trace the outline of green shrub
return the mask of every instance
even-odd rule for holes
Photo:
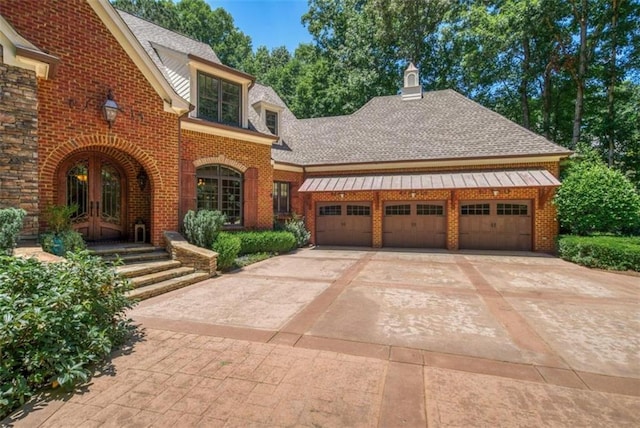
[[[567,175],[558,191],[554,200],[558,210],[558,217],[562,228],[572,234],[583,235],[599,232],[608,233],[632,233],[640,224],[640,196],[632,183],[618,171],[609,168],[600,161],[587,160],[571,167]]]
[[[217,266],[219,270],[226,270],[232,266],[239,253],[241,246],[240,238],[234,234],[226,232],[220,232],[218,235],[213,245],[212,249],[218,253]]]
[[[286,220],[283,226],[283,230],[292,233],[296,241],[296,246],[299,248],[305,246],[309,243],[311,237],[311,233],[306,229],[303,217],[295,216],[294,214],[293,218]]]
[[[40,238],[43,250],[52,254],[63,256],[68,252],[77,252],[86,248],[86,245],[82,236],[79,232],[72,230],[67,230],[56,234],[52,233],[43,234]]]
[[[0,313],[2,317],[2,327],[0,331],[0,419],[27,400],[40,388],[54,386],[69,387],[86,380],[90,374],[89,365],[99,361],[110,353],[114,347],[124,342],[131,328],[130,320],[125,318],[125,310],[131,307],[131,303],[124,294],[130,287],[128,281],[119,276],[99,258],[91,256],[85,251],[75,254],[69,252],[67,260],[57,263],[43,263],[34,258],[26,259],[1,256],[0,261]]]
[[[189,210],[184,218],[184,229],[187,241],[192,244],[207,249],[211,248],[220,230],[227,217],[219,211],[201,210],[196,212]]]
[[[13,249],[16,245],[19,232],[22,228],[24,218],[27,212],[22,209],[12,208],[7,208],[5,209],[0,209],[0,255],[5,254],[10,255],[13,253]]]
[[[234,234],[240,238],[241,244],[240,255],[264,252],[279,253],[288,252],[296,248],[296,239],[292,233],[284,231],[251,231],[249,232],[238,232]]]
[[[566,260],[585,266],[597,268],[619,270],[629,270],[640,271],[640,237],[591,236],[587,237],[575,236],[561,236],[558,241],[558,249],[560,257]]]

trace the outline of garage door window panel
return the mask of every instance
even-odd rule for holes
[[[385,208],[385,216],[409,216],[411,213],[411,204],[401,204],[399,205],[387,205]]]
[[[341,211],[341,205],[331,205],[329,206],[323,206],[319,207],[319,215],[322,216],[338,216],[342,215]]]
[[[353,205],[347,205],[347,216],[369,216],[371,215],[369,206]]]
[[[416,214],[419,216],[444,216],[444,207],[441,205],[422,204],[418,204],[416,208]]]
[[[487,204],[467,204],[461,206],[461,215],[490,215],[490,204],[486,203]]]
[[[509,204],[497,203],[497,215],[512,216],[510,215],[519,216],[524,215],[524,216],[528,215],[528,205],[520,204]]]

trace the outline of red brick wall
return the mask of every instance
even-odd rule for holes
[[[249,173],[245,173],[245,186],[243,194],[245,198],[245,205],[255,199],[255,207],[247,207],[249,212],[244,212],[245,221],[244,226],[248,228],[271,228],[273,223],[272,200],[271,196],[273,179],[273,169],[271,165],[271,150],[270,146],[190,131],[182,131],[183,175],[183,192],[187,200],[183,202],[182,211],[195,208],[196,203],[195,194],[189,194],[189,187],[195,189],[195,170],[197,166],[213,163],[225,164],[244,173],[253,167],[257,173],[257,188],[253,189],[248,188]]]
[[[144,215],[151,230],[151,242],[160,244],[163,230],[176,230],[177,226],[178,141],[177,116],[164,112],[162,100],[108,30],[84,0],[55,1],[51,0],[0,0],[0,13],[24,36],[44,51],[60,58],[57,76],[50,80],[39,80],[39,144],[40,208],[60,200],[62,191],[55,180],[59,164],[70,155],[85,150],[108,153],[121,161],[130,184],[127,205],[127,228],[130,233],[136,217]],[[122,109],[111,130],[102,116],[101,107],[105,100],[108,89],[112,89],[115,100]],[[147,171],[150,184],[144,192],[139,191],[135,178],[141,166]]]

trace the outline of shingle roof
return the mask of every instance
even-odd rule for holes
[[[204,43],[167,29],[123,11],[117,10],[124,21],[166,79],[171,85],[179,96],[190,102],[188,54],[193,54],[210,61],[220,64],[220,61],[210,46]]]
[[[528,156],[548,154],[570,154],[568,150],[526,129],[452,90],[426,92],[421,100],[403,101],[400,96],[375,97],[352,115],[323,118],[298,120],[281,130],[282,138],[289,143],[290,151],[273,148],[272,155],[276,161],[305,165],[321,165],[426,160],[521,156]]]
[[[561,183],[548,170],[520,170],[518,171],[492,171],[424,174],[388,175],[369,175],[355,176],[317,177],[307,178],[298,190],[300,192],[330,192],[353,191],[392,190],[466,189],[481,188],[549,187],[557,187]]]
[[[257,130],[262,133],[271,134],[270,130],[266,126],[253,106],[257,103],[262,101],[282,108],[280,115],[280,134],[282,134],[294,126],[299,121],[288,108],[284,102],[271,87],[255,83],[251,88],[249,92],[249,119]],[[274,150],[281,150],[290,151],[285,140],[281,136],[280,141],[273,146]]]

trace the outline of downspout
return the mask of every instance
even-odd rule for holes
[[[182,174],[183,170],[182,163],[182,142],[181,123],[182,119],[190,113],[196,107],[190,104],[189,110],[179,115],[177,123],[178,125],[178,228],[180,232],[183,227],[183,221],[184,215],[182,203]]]

